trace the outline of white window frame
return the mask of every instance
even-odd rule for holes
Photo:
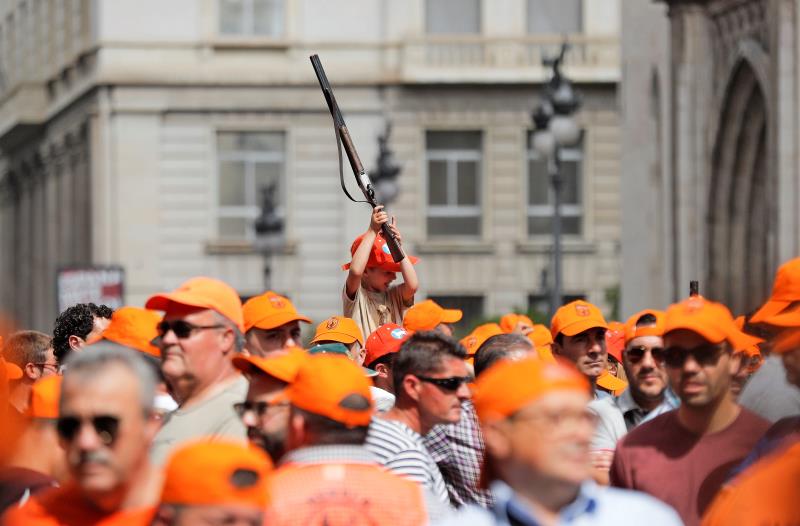
[[[426,229],[428,237],[445,238],[481,238],[483,229],[482,219],[483,211],[482,203],[483,171],[483,155],[482,150],[446,149],[429,150],[426,145],[425,169],[426,173],[425,189],[426,197]],[[477,163],[477,179],[476,184],[477,200],[476,205],[458,205],[458,179],[457,164],[461,161],[468,161]],[[432,233],[428,228],[427,218],[478,218],[479,231],[475,234],[457,235]],[[447,205],[431,205],[429,193],[430,181],[431,176],[429,167],[431,161],[444,161],[446,165],[446,183]],[[463,131],[472,132],[477,130],[425,130],[435,132],[449,132],[458,133]],[[480,138],[483,142],[482,132]]]
[[[579,161],[581,166],[580,175],[577,183],[580,200],[580,204],[568,203],[561,202],[561,218],[569,218],[576,217],[580,218],[580,230],[578,234],[561,232],[566,236],[581,237],[585,236],[585,194],[584,190],[585,168],[585,158],[582,147],[563,147],[559,149],[560,162],[569,161]],[[525,184],[526,190],[524,195],[526,214],[526,227],[528,238],[533,238],[545,236],[550,234],[531,232],[528,226],[528,219],[533,218],[552,218],[554,211],[554,204],[536,205],[531,205],[529,200],[531,172],[530,167],[531,161],[541,161],[540,156],[530,145],[527,149],[526,164],[526,179]],[[552,185],[548,178],[548,200],[554,201]]]
[[[277,0],[281,5],[280,15],[281,23],[279,32],[275,34],[271,33],[258,33],[255,29],[255,2],[258,0],[241,0],[243,4],[242,15],[240,22],[240,26],[241,31],[233,32],[224,32],[222,25],[222,3],[226,0],[217,0],[218,17],[217,26],[218,34],[223,37],[230,38],[244,37],[245,38],[260,38],[281,39],[285,37],[287,28],[287,0]]]

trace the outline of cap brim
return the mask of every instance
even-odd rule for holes
[[[311,343],[317,343],[321,341],[331,341],[336,342],[343,343],[347,345],[351,344],[356,341],[360,341],[357,337],[343,333],[333,332],[326,332],[319,335],[312,339]]]
[[[604,321],[594,318],[588,318],[590,319],[580,320],[569,325],[568,325],[560,330],[561,334],[571,337],[588,330],[595,328],[600,328],[607,329],[608,327]]]
[[[774,317],[782,312],[787,307],[792,303],[788,301],[777,300],[769,299],[749,320],[750,323],[772,323],[766,320]]]
[[[679,330],[687,330],[695,333],[711,343],[718,344],[726,340],[726,334],[721,331],[715,330],[715,328],[709,325],[706,320],[699,320],[690,317],[682,320],[678,323],[674,323],[668,327],[664,334],[665,338],[670,333]]]
[[[456,309],[444,309],[443,312],[441,323],[455,323],[461,320],[463,316],[463,311]]]
[[[788,312],[778,314],[764,319],[762,323],[779,327],[800,327],[800,309],[796,309]]]
[[[778,336],[775,340],[771,348],[772,353],[781,354],[800,349],[800,330],[788,330]]]
[[[260,372],[273,377],[284,382],[289,383],[293,380],[292,369],[298,369],[290,367],[287,361],[276,358],[272,359],[267,359],[251,356],[239,356],[233,357],[232,362],[235,368],[244,373],[252,373],[254,369]]]
[[[608,374],[604,374],[597,378],[596,381],[597,385],[605,389],[616,392],[627,387],[628,383],[621,379],[616,377],[609,373]]]
[[[379,373],[376,371],[367,367],[362,366],[362,369],[366,377],[370,378],[373,377],[378,376]]]
[[[207,301],[191,294],[177,292],[172,293],[165,293],[157,294],[149,298],[145,304],[145,308],[153,310],[164,311],[168,309],[170,303],[174,303],[192,307],[211,309]]]
[[[379,266],[379,268],[389,271],[397,272],[401,271],[401,263],[390,262]],[[419,258],[415,256],[407,255],[406,257],[415,265],[419,262]],[[342,265],[342,270],[349,270],[351,263],[347,263]]]
[[[5,362],[6,374],[8,380],[17,380],[22,378],[23,373],[21,368],[15,364],[9,362]]]
[[[294,321],[301,321],[307,323],[312,323],[312,320],[304,316],[294,313],[286,312],[265,317],[254,323],[245,322],[245,332],[253,328],[257,328],[266,330],[270,330]]]

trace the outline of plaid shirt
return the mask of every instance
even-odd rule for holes
[[[476,504],[483,507],[491,507],[492,499],[490,492],[479,488],[480,474],[484,456],[484,444],[473,403],[468,400],[462,403],[462,416],[458,423],[435,426],[424,438],[424,443],[439,467],[445,482],[451,502],[458,507],[468,504]]]

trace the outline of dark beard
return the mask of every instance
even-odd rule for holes
[[[277,464],[285,452],[284,438],[266,434],[254,427],[248,427],[247,432],[248,438],[250,442],[265,451],[270,457],[274,464]]]

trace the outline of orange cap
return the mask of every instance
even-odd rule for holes
[[[755,356],[761,356],[760,348],[758,344],[754,344],[747,348],[742,350],[750,357]],[[736,326],[740,331],[744,332],[744,328],[746,321],[745,316],[738,316],[734,321]]]
[[[351,344],[356,341],[364,345],[364,338],[360,329],[353,319],[341,316],[333,316],[320,323],[317,327],[315,335],[310,343],[316,343],[320,341],[331,341],[343,343],[347,345]]]
[[[259,372],[266,374],[286,383],[290,383],[294,380],[301,365],[308,356],[304,350],[297,348],[290,348],[284,350],[272,352],[267,357],[262,357],[250,355],[237,355],[232,360],[233,364],[236,368],[244,373],[253,373],[254,369]]]
[[[411,306],[406,312],[403,319],[403,326],[410,331],[422,331],[433,330],[439,325],[443,323],[447,324],[459,322],[464,314],[460,309],[445,309],[432,300],[429,299]]]
[[[577,391],[588,394],[590,387],[588,381],[573,367],[559,363],[546,363],[534,358],[528,358],[518,361],[502,360],[488,369],[477,379],[474,398],[474,404],[479,418],[482,422],[507,418],[528,404],[547,394],[557,391]]]
[[[376,237],[366,265],[367,268],[377,267],[392,272],[401,272],[401,263],[395,263],[392,258],[391,253],[383,235],[380,232]],[[354,255],[361,243],[364,233],[355,239],[351,246],[351,256]],[[419,260],[416,256],[406,255],[412,264],[416,264]],[[347,263],[342,266],[342,270],[348,270],[351,263]]]
[[[364,362],[365,365],[369,365],[379,358],[388,354],[395,353],[399,351],[402,344],[413,334],[398,325],[389,323],[378,327],[374,332],[370,334],[366,341],[366,356]]]
[[[774,353],[781,354],[800,349],[800,328],[792,327],[781,332],[774,340],[771,350]]]
[[[759,344],[762,340],[742,332],[736,327],[733,317],[727,307],[721,304],[707,300],[700,296],[694,296],[676,304],[671,305],[666,312],[664,332],[666,334],[674,330],[685,329],[695,332],[711,343],[717,344],[727,340],[735,351],[742,351],[753,345]]]
[[[219,280],[206,277],[195,277],[185,282],[172,292],[155,294],[146,301],[145,307],[149,309],[164,311],[168,309],[170,302],[188,306],[214,310],[236,324],[238,328],[244,332],[244,326],[241,301],[237,292],[228,285]]]
[[[487,323],[477,326],[472,332],[472,333],[460,340],[461,345],[465,348],[469,356],[474,356],[477,351],[482,344],[491,337],[496,335],[505,334],[498,324],[494,323]]]
[[[771,295],[765,304],[754,314],[750,318],[750,323],[761,323],[781,312],[793,302],[800,300],[800,258],[795,258],[783,264],[778,268]]]
[[[530,327],[534,327],[534,323],[527,315],[510,313],[501,317],[499,324],[504,333],[512,333],[520,322]]]
[[[559,308],[556,312],[551,321],[551,335],[554,340],[559,333],[569,336],[574,336],[580,333],[593,328],[608,328],[607,324],[599,308],[592,304],[582,300],[577,300]]]
[[[244,332],[248,331],[253,327],[267,330],[272,329],[293,321],[302,321],[306,323],[311,323],[310,319],[299,314],[292,303],[288,298],[279,295],[272,291],[268,291],[261,295],[250,298],[243,306],[244,328]]]
[[[637,337],[646,336],[663,336],[664,332],[664,327],[665,313],[662,311],[649,309],[645,309],[628,318],[625,324],[625,344]],[[639,319],[646,314],[652,315],[656,320],[655,325],[637,327],[636,324]]]
[[[607,390],[618,396],[627,388],[628,382],[615,376],[606,370],[595,380],[598,386]]]
[[[161,355],[159,348],[150,343],[159,335],[157,327],[162,318],[157,312],[132,306],[124,306],[113,312],[111,322],[102,334],[102,338],[156,357]]]
[[[314,414],[326,417],[351,427],[369,425],[373,411],[373,407],[369,381],[361,368],[345,356],[325,353],[312,355],[302,364],[293,383],[287,388],[287,397],[294,406]],[[363,397],[368,403],[363,409],[343,408],[343,402],[354,395]]]
[[[60,375],[50,375],[35,382],[32,387],[30,403],[26,411],[26,415],[31,418],[54,419],[58,418],[59,414],[59,404],[62,376]]]
[[[170,458],[165,470],[165,479],[161,496],[161,503],[181,505],[214,505],[233,504],[265,508],[269,502],[269,491],[268,476],[272,469],[272,464],[266,455],[255,447],[249,447],[238,443],[222,440],[194,442],[179,448]]]
[[[605,337],[607,350],[608,354],[612,356],[620,363],[622,362],[622,355],[625,345],[625,326],[619,322],[609,322]]]

